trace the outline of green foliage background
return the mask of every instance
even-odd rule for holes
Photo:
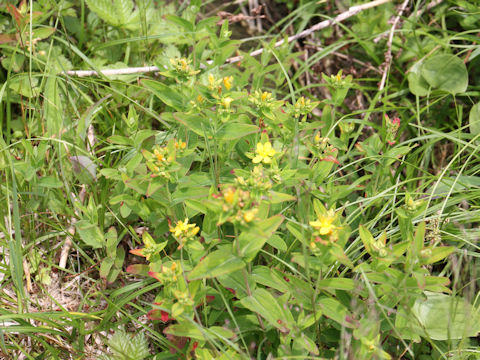
[[[58,359],[77,358],[145,359],[309,359],[477,359],[479,351],[478,240],[480,112],[478,102],[479,18],[477,1],[409,2],[396,28],[391,26],[401,4],[393,1],[366,10],[299,41],[275,47],[275,42],[354,7],[359,2],[267,1],[262,32],[235,21],[220,21],[219,10],[240,14],[244,5],[208,1],[160,2],[146,0],[8,1],[0,4],[0,179],[0,300],[0,354],[6,358]],[[100,70],[156,65],[158,71],[148,73],[108,74]],[[98,76],[80,77],[67,72],[74,69],[95,70]],[[393,30],[392,63],[388,64],[388,37]],[[265,51],[256,58],[247,54],[260,46]],[[232,65],[228,59],[239,54],[244,58]],[[386,71],[386,87],[377,86]]]

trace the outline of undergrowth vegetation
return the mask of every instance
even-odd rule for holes
[[[480,359],[479,267],[480,171],[479,39],[480,15],[477,1],[384,1],[289,43],[286,38],[365,3],[358,1],[260,1],[265,7],[248,10],[254,2],[117,0],[5,1],[0,4],[0,179],[0,358],[15,359]],[[119,69],[156,65],[155,71],[123,72]],[[71,70],[97,70],[84,78]],[[248,52],[262,48],[256,57]]]

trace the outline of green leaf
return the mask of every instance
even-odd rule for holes
[[[49,76],[47,80],[45,85],[44,98],[44,105],[43,103],[44,114],[46,121],[46,126],[48,135],[54,135],[58,136],[61,129],[63,125],[63,107],[60,99],[59,88],[56,76]]]
[[[242,269],[246,265],[243,260],[232,253],[231,249],[223,248],[213,252],[208,255],[188,274],[189,281],[198,279],[211,278],[223,275]]]
[[[213,135],[210,123],[208,118],[195,115],[190,115],[179,113],[175,113],[174,118],[187,128],[202,137],[206,136],[212,139]]]
[[[38,186],[48,188],[61,188],[63,185],[63,183],[54,177],[52,176],[46,176],[48,177],[43,177],[38,180],[37,183]]]
[[[423,63],[420,70],[422,76],[433,88],[445,91],[453,95],[465,92],[468,86],[468,72],[466,66],[462,60],[456,56],[449,54],[442,54],[440,55],[435,55]]]
[[[318,305],[322,311],[323,314],[328,317],[337,322],[343,326],[348,327],[353,329],[354,325],[346,320],[348,315],[350,315],[347,308],[337,300],[329,297],[323,297],[318,300]]]
[[[270,202],[273,204],[275,204],[287,201],[295,201],[296,199],[296,197],[285,193],[282,193],[274,191],[270,191],[269,193],[270,197]]]
[[[265,266],[255,266],[252,272],[252,276],[254,280],[258,283],[269,287],[277,290],[283,293],[289,292],[289,287],[287,282],[283,278],[279,271]]]
[[[362,225],[359,226],[359,231],[360,237],[365,248],[365,249],[369,255],[374,256],[374,253],[372,247],[375,241],[371,233]]]
[[[287,307],[280,305],[276,298],[264,289],[258,288],[251,295],[240,300],[240,302],[243,306],[252,311],[257,313],[267,320],[269,324],[280,330],[282,332],[287,333],[292,330],[294,322],[291,314]]]
[[[466,337],[475,337],[480,331],[480,315],[478,309],[475,308],[463,298],[451,296],[439,293],[425,292],[426,299],[418,299],[412,308],[412,312],[425,332],[422,336],[427,336],[434,340],[462,339]]]
[[[90,246],[93,248],[100,248],[105,245],[104,236],[103,234],[97,225],[91,223],[87,220],[79,220],[75,225],[76,230],[82,240],[85,244]]]
[[[448,256],[455,251],[455,247],[444,246],[440,246],[432,249],[427,248],[425,249],[426,251],[430,250],[432,252],[428,256],[423,262],[423,264],[432,264],[440,261],[444,259]]]
[[[480,134],[480,103],[476,103],[471,109],[469,115],[469,123],[470,133],[476,136]]]
[[[215,135],[217,139],[225,141],[233,140],[238,139],[243,137],[260,131],[259,127],[255,125],[238,123],[233,123],[229,122],[224,125],[217,131]]]
[[[322,289],[326,289],[341,290],[350,291],[355,289],[356,287],[354,280],[347,278],[326,278],[328,279],[323,279],[318,281],[318,287]]]
[[[426,225],[425,221],[423,221],[417,226],[416,231],[414,237],[413,249],[414,253],[418,256],[424,245],[424,244]]]
[[[169,334],[181,337],[189,337],[193,339],[199,340],[203,340],[207,341],[212,338],[229,339],[234,337],[235,333],[230,330],[223,327],[217,326],[213,326],[208,328],[204,328],[200,329],[199,325],[195,326],[187,322],[182,322],[182,323],[170,325],[163,331],[165,334]]]
[[[118,18],[116,11],[112,11],[112,0],[86,0],[86,2],[91,11],[95,13],[103,20],[111,25],[115,26],[119,26],[121,23],[121,19]]]
[[[34,30],[33,29],[33,34],[32,38],[37,39],[41,39],[39,40],[45,39],[52,35],[56,30],[54,27],[41,27],[43,28],[38,28]]]
[[[287,251],[288,248],[286,243],[285,242],[281,237],[277,235],[272,235],[267,241],[268,244],[273,247],[281,251]]]
[[[240,246],[240,251],[246,262],[252,261],[253,259],[267,241],[273,234],[283,221],[284,217],[280,215],[276,215],[265,220],[261,221],[253,226],[253,228],[241,233],[238,239]]]
[[[407,77],[410,92],[417,96],[427,96],[430,91],[430,86],[420,73],[420,69],[422,65],[422,61],[415,64],[410,70]]]
[[[106,279],[114,263],[115,259],[110,257],[107,257],[101,262],[100,269],[99,273],[102,278]]]
[[[141,84],[147,88],[163,102],[167,105],[173,108],[178,111],[184,111],[184,103],[183,105],[184,96],[180,94],[170,86],[164,84],[160,82],[153,80],[142,80]]]
[[[108,256],[113,258],[116,256],[117,240],[117,232],[114,226],[111,226],[105,236],[106,240],[106,251]]]
[[[317,346],[314,341],[307,336],[302,332],[299,336],[295,337],[294,342],[295,343],[294,347],[296,345],[306,350],[310,353],[317,356],[319,355],[319,351]]]

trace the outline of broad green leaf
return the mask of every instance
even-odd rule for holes
[[[318,287],[322,289],[344,290],[349,291],[354,290],[356,286],[354,280],[347,278],[328,278],[318,281]]]
[[[180,323],[171,325],[162,331],[165,333],[177,336],[188,337],[198,340],[205,340],[207,341],[212,338],[229,339],[234,337],[235,333],[230,330],[223,327],[218,326],[214,326],[207,328],[202,328],[198,325],[196,326],[185,322]]]
[[[187,200],[192,200],[196,199],[198,200],[203,199],[207,199],[210,189],[209,187],[193,186],[193,185],[189,187],[183,187],[179,188],[173,192],[171,201],[173,205],[174,204],[182,203]]]
[[[429,292],[425,292],[426,299],[418,299],[413,306],[411,317],[403,313],[402,316],[406,317],[406,321],[399,319],[410,333],[405,335],[405,339],[414,337],[406,337],[412,333],[436,340],[463,339],[466,337],[475,337],[480,331],[480,315],[479,310],[475,308],[463,298],[437,293]]]
[[[352,317],[347,308],[337,300],[329,297],[323,297],[318,300],[317,304],[322,311],[324,315],[333,320],[346,327],[352,328],[355,326],[346,320],[349,315],[351,319]]]
[[[106,241],[106,251],[108,256],[113,258],[116,256],[117,240],[117,233],[116,228],[112,226],[105,235]]]
[[[47,177],[42,177],[37,181],[37,185],[41,187],[50,188],[61,188],[63,185],[63,183],[59,180],[52,176],[45,176]]]
[[[247,262],[251,261],[262,248],[267,241],[273,234],[283,221],[284,217],[280,215],[276,215],[265,220],[259,222],[253,226],[253,228],[241,233],[238,239],[240,245],[241,253],[244,258]]]
[[[241,298],[247,296],[247,290],[245,282],[244,274],[240,271],[236,271],[225,275],[219,276],[217,279],[222,286],[229,289],[229,291],[233,290],[234,294],[237,298]],[[254,291],[256,287],[256,283],[251,275],[247,274],[247,278],[250,290]]]
[[[99,274],[102,278],[106,279],[114,263],[115,259],[116,258],[107,257],[101,262]]]
[[[189,281],[193,280],[207,278],[211,278],[230,273],[242,269],[246,265],[243,260],[232,253],[231,249],[223,248],[215,251],[206,256],[188,275]]]
[[[455,251],[455,247],[447,246],[441,246],[432,249],[428,248],[424,249],[423,253],[426,254],[423,264],[432,264],[440,261],[444,259],[448,256]]]
[[[476,103],[471,109],[469,115],[469,123],[470,133],[476,136],[480,134],[480,103]]]
[[[281,251],[287,251],[288,248],[286,243],[285,242],[281,237],[277,235],[272,235],[267,241],[268,244],[273,247]]]
[[[45,85],[44,98],[44,111],[46,122],[47,131],[48,135],[54,135],[58,136],[61,129],[63,125],[63,108],[59,92],[60,90],[55,76],[49,76],[47,80]]]
[[[30,79],[25,75],[20,75],[10,78],[8,82],[10,89],[19,94],[25,97],[29,98],[37,96],[40,94],[40,89],[38,86],[38,78],[34,77]],[[49,108],[55,107],[59,103],[59,99],[54,97],[52,93],[55,85],[52,83],[56,80],[48,81],[52,78],[49,77],[45,86],[44,97],[44,108],[45,116],[47,120],[47,126],[48,124],[48,120],[47,113],[49,116],[47,108],[48,104],[53,105]],[[60,109],[55,109],[50,111],[60,111]]]
[[[55,32],[57,30],[53,27],[42,27],[33,30],[33,34],[32,38],[37,39],[45,39],[47,38]]]
[[[93,248],[100,248],[105,245],[104,236],[103,234],[97,225],[93,224],[86,220],[80,220],[74,225],[80,237],[85,244],[90,246]]]
[[[252,272],[252,276],[254,280],[258,283],[269,287],[277,290],[283,293],[288,292],[289,288],[288,284],[283,278],[279,271],[265,266],[255,266]]]
[[[269,192],[270,198],[270,202],[273,204],[279,203],[287,201],[295,201],[296,199],[296,197],[285,193],[275,192],[276,191],[271,191]]]
[[[307,242],[307,240],[303,234],[301,225],[292,222],[288,222],[286,226],[290,233],[299,241],[306,244]]]
[[[310,353],[317,356],[319,355],[319,351],[317,346],[314,341],[307,336],[302,332],[300,335],[295,337],[294,339],[294,343],[298,346],[306,350]]]
[[[423,77],[420,70],[423,63],[423,61],[418,61],[411,69],[407,76],[409,88],[410,92],[417,96],[427,96],[430,91],[430,86],[427,82]]]
[[[109,283],[113,283],[116,279],[122,270],[125,257],[125,251],[123,247],[119,247],[117,250],[117,253],[112,267],[107,277],[107,282]]]
[[[292,327],[294,323],[293,318],[288,308],[279,304],[276,298],[265,289],[258,288],[251,295],[240,300],[241,304],[248,309],[259,314],[268,321],[268,323],[281,331],[286,333],[292,330]]]
[[[196,115],[191,115],[178,113],[174,113],[174,118],[183,125],[190,130],[194,132],[198,135],[202,137],[206,136],[212,139],[213,135],[210,123],[207,118]]]
[[[238,139],[243,137],[260,131],[259,127],[255,125],[239,123],[234,123],[228,122],[219,129],[218,130],[215,135],[218,140],[228,141]]]
[[[456,56],[449,54],[439,54],[441,55],[436,55],[425,61],[421,67],[420,72],[423,77],[433,88],[445,91],[453,95],[465,92],[468,86],[468,72],[466,66],[462,60]]]
[[[164,84],[158,81],[152,80],[142,80],[141,84],[147,88],[163,102],[167,105],[173,108],[178,111],[182,111],[184,108],[183,102],[185,97],[179,93],[170,86]]]
[[[359,231],[360,237],[365,248],[365,249],[369,255],[374,256],[374,252],[373,251],[372,246],[374,243],[374,239],[371,233],[362,225],[359,226]]]
[[[424,245],[425,233],[426,225],[425,221],[423,221],[417,226],[416,231],[414,237],[413,249],[414,253],[418,256]]]

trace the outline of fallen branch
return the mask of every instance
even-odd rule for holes
[[[383,91],[386,81],[387,75],[390,69],[392,61],[392,49],[394,33],[402,15],[406,8],[410,0],[404,0],[400,8],[397,16],[396,16],[392,25],[387,43],[387,51],[385,54],[385,60],[383,72],[381,80],[379,87],[379,91]]]
[[[325,20],[297,34],[290,36],[286,41],[288,43],[304,38],[315,32],[347,19],[364,10],[375,7],[391,1],[393,0],[376,0],[368,3],[350,7],[349,10],[340,14],[333,19]],[[101,74],[105,76],[112,75],[121,75],[154,72],[159,71],[159,68],[155,66],[147,66],[145,67],[139,67],[101,70]],[[96,70],[72,70],[62,73],[68,75],[82,77],[100,75]],[[232,57],[227,59],[225,63],[232,64],[243,60],[244,55]],[[263,47],[248,54],[253,57],[261,54],[266,50]],[[283,39],[278,41],[274,45],[275,48],[284,44],[285,40]]]

